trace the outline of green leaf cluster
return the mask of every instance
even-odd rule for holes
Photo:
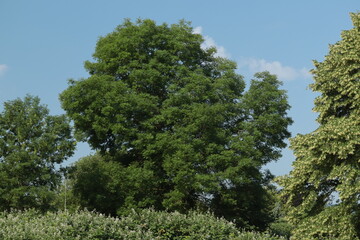
[[[360,14],[354,12],[351,16],[354,25],[352,29],[342,32],[340,41],[330,47],[329,53],[323,62],[314,62],[316,68],[312,71],[315,81],[310,87],[315,91],[320,92],[320,96],[316,98],[314,110],[319,113],[318,121],[320,125],[318,129],[309,134],[296,136],[291,142],[291,147],[294,151],[297,160],[293,163],[294,168],[290,175],[279,180],[280,184],[284,187],[282,196],[288,208],[289,220],[298,226],[294,230],[293,239],[303,239],[303,235],[308,239],[360,239],[360,223],[359,219],[360,209],[359,201],[360,157],[360,90]]]

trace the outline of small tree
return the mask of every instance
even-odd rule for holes
[[[56,116],[50,116],[48,110],[44,105],[40,105],[40,99],[37,97],[27,96],[23,99],[18,99],[4,103],[4,109],[0,116],[0,210],[35,208],[43,210],[48,209],[54,196],[53,191],[60,180],[60,175],[54,166],[59,164],[73,154],[75,143],[71,135],[71,130],[68,119],[64,115]]]
[[[318,121],[320,125],[318,129],[309,134],[296,136],[290,143],[297,160],[293,164],[294,168],[289,175],[279,180],[283,187],[282,196],[286,201],[289,220],[295,224],[293,239],[302,239],[302,235],[309,239],[360,239],[360,233],[360,118],[360,14],[351,14],[354,26],[351,30],[343,31],[341,35],[342,40],[331,46],[329,53],[323,62],[314,62],[316,68],[312,71],[315,82],[310,86],[313,90],[322,93],[315,101],[315,111],[319,112]]]

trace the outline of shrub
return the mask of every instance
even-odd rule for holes
[[[293,226],[289,223],[284,221],[278,221],[270,224],[269,231],[275,235],[282,236],[286,238],[286,239],[290,239],[292,228],[293,230]]]
[[[61,212],[41,214],[31,210],[31,211],[3,213],[0,214],[0,239],[7,240],[46,240],[50,239],[55,240],[94,239],[98,240],[115,239],[141,239],[145,240],[156,239],[189,239],[199,240],[206,239],[216,239],[249,240],[282,239],[280,238],[271,236],[267,233],[245,232],[239,231],[234,224],[222,219],[217,218],[210,214],[203,214],[192,212],[186,215],[175,212],[174,213],[158,212],[151,210],[142,210],[139,212],[132,211],[128,216],[120,218],[115,218],[87,211],[82,211],[75,213]]]

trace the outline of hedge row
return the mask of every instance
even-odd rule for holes
[[[7,240],[72,240],[79,239],[83,240],[90,239],[103,240],[118,239],[135,240],[166,239],[192,239],[200,240],[204,239],[258,240],[271,240],[282,239],[277,237],[273,237],[266,233],[246,232],[242,232],[237,229],[234,224],[222,219],[217,218],[210,214],[202,214],[194,212],[187,214],[159,212],[147,209],[139,212],[134,211],[126,217],[119,218],[115,218],[92,212],[86,211],[80,211],[76,213],[60,212],[49,212],[45,214],[40,214],[34,211],[14,212],[0,214],[0,239]]]

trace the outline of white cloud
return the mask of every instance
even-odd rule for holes
[[[298,69],[289,66],[285,66],[281,63],[278,61],[269,62],[263,59],[247,58],[246,58],[239,61],[239,68],[246,67],[247,67],[252,74],[256,72],[268,71],[273,74],[277,75],[280,80],[285,81],[293,80],[297,78],[309,78],[312,76],[306,68]]]
[[[0,64],[0,76],[2,76],[8,68],[8,66],[4,64]]]
[[[199,27],[195,27],[193,30],[193,33],[196,34],[202,34],[202,27],[201,26],[197,26]]]
[[[288,66],[284,66],[280,61],[274,61],[270,62],[263,59],[249,58],[242,58],[238,63],[238,68],[243,68],[245,67],[253,74],[257,72],[268,71],[273,74],[277,75],[278,78],[283,81],[288,81],[293,80],[299,78],[304,78],[306,79],[311,78],[311,74],[310,74],[308,69],[304,68],[298,69]],[[193,33],[203,35],[204,41],[201,46],[204,50],[211,47],[215,47],[217,49],[217,53],[214,55],[218,57],[230,58],[230,55],[223,46],[217,44],[214,39],[209,36],[202,34],[203,30],[201,26],[193,28]]]
[[[214,39],[209,36],[205,35],[205,37],[203,34],[204,41],[202,45],[200,46],[204,49],[211,48],[209,47],[214,47],[217,49],[217,53],[215,55],[216,57],[229,58],[230,58],[230,54],[228,53],[224,47],[217,44]],[[203,31],[201,26],[200,26],[193,28],[193,33],[202,35],[202,31]]]

